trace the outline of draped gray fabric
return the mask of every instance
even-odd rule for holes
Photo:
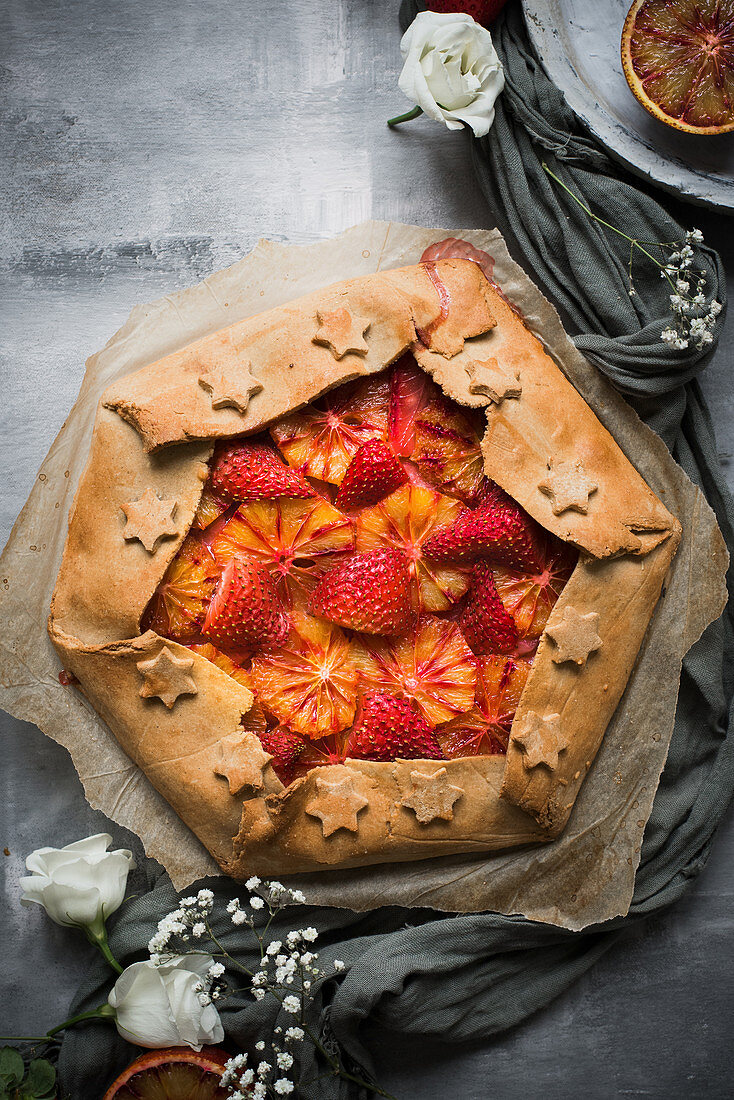
[[[367,1018],[400,1033],[455,1042],[483,1039],[518,1023],[559,994],[598,959],[633,923],[673,903],[704,866],[713,836],[734,790],[734,737],[730,737],[734,666],[734,625],[731,608],[709,628],[685,659],[673,741],[646,833],[629,917],[575,934],[518,918],[492,914],[445,916],[429,910],[381,909],[369,914],[309,909],[278,917],[271,931],[276,939],[294,925],[316,925],[323,964],[338,957],[347,963],[346,974],[316,996],[313,1022],[346,1060],[370,1069],[369,1055],[360,1042],[360,1027]],[[542,170],[542,160],[597,212],[641,240],[673,241],[685,232],[656,200],[622,174],[585,134],[531,51],[518,9],[511,8],[492,30],[508,79],[489,136],[471,142],[477,177],[512,251],[560,309],[576,343],[632,401],[644,419],[660,433],[692,480],[704,490],[732,551],[734,512],[716,456],[712,427],[695,377],[707,359],[694,349],[675,353],[659,339],[668,309],[667,290],[656,269],[635,264],[636,297],[628,295],[629,245],[592,221]],[[73,1028],[64,1038],[59,1065],[62,1087],[73,1100],[97,1100],[114,1075],[137,1053],[106,1023]],[[176,896],[166,875],[141,883],[144,893],[121,909],[110,936],[113,950],[124,965],[141,957],[160,917],[176,906]],[[274,1025],[273,1009],[239,993],[221,1009],[228,1043],[247,1050]],[[224,910],[227,900],[238,893],[233,882],[208,882],[216,894],[215,923],[229,951],[247,963],[255,962],[246,930],[232,926]],[[103,1003],[112,982],[102,962],[88,975],[73,1007],[77,1012]],[[301,1089],[299,1096],[342,1100],[359,1094],[341,1082],[324,1078]],[[724,302],[724,275],[717,254],[705,249],[709,291]],[[420,5],[408,1],[400,12],[405,27]]]

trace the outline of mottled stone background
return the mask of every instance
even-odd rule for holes
[[[395,0],[276,0],[268,4],[214,0],[5,0],[0,7],[0,79],[2,86],[0,202],[0,376],[2,380],[0,542],[5,542],[38,468],[76,395],[86,358],[118,328],[134,304],[196,282],[247,252],[261,236],[298,242],[327,236],[367,217],[425,224],[490,227],[495,221],[473,181],[465,139],[423,119],[390,134],[383,121],[406,105],[396,86],[400,65]],[[373,1037],[383,1084],[403,1100],[446,1097],[563,1100],[568,1097],[729,1098],[734,966],[734,823],[730,813],[703,874],[673,912],[637,928],[570,991],[523,1026],[497,1039],[456,1051],[431,1041],[402,1048],[376,1028]],[[135,845],[136,839],[88,808],[67,753],[30,726],[0,715],[3,736],[0,781],[0,859],[4,883],[0,1032],[37,1032],[61,1020],[91,951],[84,941],[19,906],[17,885],[28,850],[110,828],[119,844]],[[723,463],[734,451],[733,317],[703,382],[718,432]],[[728,219],[686,207],[680,215],[701,228],[734,272],[734,247]]]

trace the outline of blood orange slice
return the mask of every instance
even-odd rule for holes
[[[572,548],[549,536],[543,568],[534,573],[526,573],[497,567],[493,569],[494,582],[498,593],[506,609],[514,617],[520,639],[537,639],[542,634],[551,611],[570,576],[577,561],[577,552]]]
[[[426,487],[407,483],[373,508],[363,510],[355,519],[356,548],[360,551],[376,549],[397,549],[403,551],[408,560],[411,578],[413,606],[418,610],[437,612],[449,609],[468,590],[470,569],[450,563],[439,563],[423,557],[421,547],[436,529],[452,523],[462,509],[461,504]]]
[[[478,432],[469,419],[433,385],[430,401],[419,412],[415,421],[415,442],[412,457],[424,479],[440,491],[457,497],[466,503],[474,503],[484,482],[484,467]]]
[[[265,567],[273,576],[280,596],[288,606],[304,603],[323,572],[339,562],[338,552],[353,549],[353,534],[350,521],[329,503],[320,498],[293,500],[284,498],[272,501],[259,501],[243,505],[211,541],[212,550],[221,568],[236,555],[248,557]]]
[[[229,505],[214,493],[208,483],[204,488],[193,521],[193,527],[200,530],[204,530],[224,513]]]
[[[323,621],[299,614],[284,647],[261,651],[252,660],[252,674],[257,694],[264,707],[280,722],[306,737],[316,738],[340,731],[352,723],[356,707],[357,672],[354,648],[341,630]]]
[[[436,738],[444,753],[449,758],[506,753],[512,721],[530,670],[528,662],[497,655],[477,658],[476,702],[472,709],[435,730]]]
[[[231,1095],[231,1090],[222,1086],[221,1080],[226,1062],[230,1056],[220,1048],[204,1047],[199,1053],[187,1047],[175,1047],[147,1052],[135,1060],[118,1077],[105,1093],[103,1100],[227,1100]]]
[[[632,91],[639,101],[652,115],[668,125],[693,134],[707,135],[724,133],[734,129],[734,3],[730,0],[635,0],[628,12],[622,34],[621,51],[624,73]]]
[[[427,401],[433,385],[432,380],[418,365],[412,355],[408,352],[393,367],[390,378],[389,421],[389,440],[397,455],[407,457],[411,455],[415,445],[415,425],[416,417]]]
[[[289,464],[298,468],[306,475],[340,485],[348,466],[360,446],[370,439],[387,439],[389,396],[389,378],[383,373],[373,378],[360,381],[354,385],[339,388],[331,394],[272,425],[271,433],[281,452]]]
[[[193,643],[187,647],[208,660],[245,687],[252,689],[252,678],[250,672],[213,645],[209,643]]]
[[[473,706],[476,677],[475,660],[456,623],[426,615],[420,620],[414,633],[392,641],[363,637],[355,642],[356,661],[363,687],[383,689],[396,693],[401,691],[413,699],[421,714],[431,726],[448,721],[460,713],[468,710]]]
[[[217,564],[208,549],[193,535],[189,535],[171,563],[144,613],[141,624],[141,630],[151,629],[159,634],[179,640],[194,638],[199,634],[206,614],[207,607],[218,577]]]

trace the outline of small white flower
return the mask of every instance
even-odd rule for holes
[[[192,932],[195,937],[199,938],[205,934],[206,930],[206,925],[201,922],[196,922],[192,927]]]
[[[270,943],[266,949],[266,953],[271,956],[276,955],[280,952],[282,945],[282,941],[276,940]]]
[[[294,1084],[288,1078],[282,1078],[274,1081],[274,1091],[281,1095],[287,1095],[293,1093],[294,1089]]]
[[[285,1033],[285,1039],[289,1041],[302,1041],[305,1033],[302,1028],[295,1026],[288,1028]]]
[[[290,948],[296,947],[301,938],[301,932],[298,930],[288,931],[286,938],[286,942]]]
[[[259,1052],[261,1052],[265,1050],[265,1042],[261,1040],[255,1044],[255,1050]]]
[[[253,909],[258,910],[262,909],[265,904],[262,898],[257,896],[250,898],[250,904]]]
[[[252,892],[258,888],[261,883],[261,879],[256,876],[252,876],[246,881],[245,886],[248,892]]]
[[[690,288],[690,284],[688,280],[678,279],[676,281],[676,288],[680,294],[684,294],[688,292]]]
[[[237,910],[231,914],[231,920],[234,925],[241,925],[245,922],[247,918],[245,912],[241,910]]]
[[[257,971],[253,976],[251,982],[252,986],[259,987],[267,984],[267,973],[264,971]]]
[[[306,898],[302,891],[298,890],[291,890],[291,896],[293,901],[299,904],[306,904]]]
[[[186,908],[194,906],[197,904],[197,898],[194,896],[188,896],[188,897],[181,899],[179,903],[182,908]]]
[[[710,311],[713,315],[715,317],[719,315],[723,307],[721,303],[715,300],[711,302]]]
[[[304,990],[307,992],[311,989],[312,984],[310,980],[304,980],[303,985]]]
[[[283,1009],[290,1014],[296,1014],[300,1011],[301,1005],[300,999],[296,996],[292,995],[287,995],[283,1001]]]
[[[335,959],[333,964],[335,971],[340,972],[346,970],[346,965],[343,960],[339,959]]]
[[[239,899],[235,898],[228,902],[226,907],[226,911],[230,914],[234,912],[240,908],[240,904]]]
[[[702,230],[695,228],[686,232],[686,240],[700,243],[704,240]]]
[[[258,1064],[257,1071],[258,1076],[262,1079],[268,1076],[272,1069],[271,1064],[263,1060]]]
[[[302,938],[308,942],[313,942],[318,938],[318,933],[316,929],[312,927],[308,927],[302,931]]]
[[[292,1055],[287,1052],[279,1052],[277,1055],[276,1060],[278,1068],[283,1070],[287,1070],[291,1068],[294,1060]]]
[[[253,996],[256,1001],[262,1001],[266,994],[266,990],[259,988],[255,988],[251,990]]]
[[[253,1085],[252,1092],[253,1100],[265,1100],[267,1093],[266,1085],[261,1082],[258,1082]]]
[[[225,973],[225,968],[223,964],[219,962],[214,962],[207,972],[209,978],[213,978],[215,979],[220,977]]]

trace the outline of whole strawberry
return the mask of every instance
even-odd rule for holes
[[[220,582],[213,596],[204,622],[203,633],[215,643],[226,646],[279,646],[286,640],[290,627],[290,622],[277,593],[274,583],[269,574],[244,557],[233,557],[224,568]]]
[[[407,557],[399,550],[379,549],[354,555],[324,575],[312,595],[308,608],[311,613],[353,630],[371,634],[387,635],[401,633],[407,629],[411,620],[410,572]]]
[[[474,564],[472,572],[472,585],[460,614],[459,625],[466,641],[475,654],[506,654],[514,651],[518,642],[518,631],[514,620],[505,607],[496,589],[491,566],[486,562],[480,561]]]
[[[378,438],[366,442],[357,450],[346,471],[334,503],[336,507],[344,511],[359,509],[372,506],[394,491],[407,481],[407,475],[402,465],[390,447]]]
[[[272,756],[272,765],[277,775],[286,786],[292,781],[296,764],[306,747],[306,743],[303,738],[294,733],[284,726],[279,726],[273,729],[258,734],[261,743],[266,752]]]
[[[461,13],[470,15],[476,22],[486,27],[494,20],[505,5],[506,0],[428,0],[428,10],[440,13]]]
[[[350,735],[347,748],[347,755],[354,758],[381,761],[391,761],[397,759],[441,759],[443,754],[432,729],[418,712],[413,703],[409,700],[385,691],[368,691],[362,699],[361,710]]]
[[[313,490],[299,471],[284,464],[278,454],[267,444],[242,441],[228,444],[216,450],[211,469],[211,485],[213,492],[228,500],[244,502],[283,496],[304,498],[314,496]]]
[[[465,562],[485,558],[499,565],[528,572],[534,572],[543,566],[543,530],[504,490],[489,482],[478,506],[461,512],[453,524],[438,531],[423,544],[423,555],[437,561],[452,561]]]

